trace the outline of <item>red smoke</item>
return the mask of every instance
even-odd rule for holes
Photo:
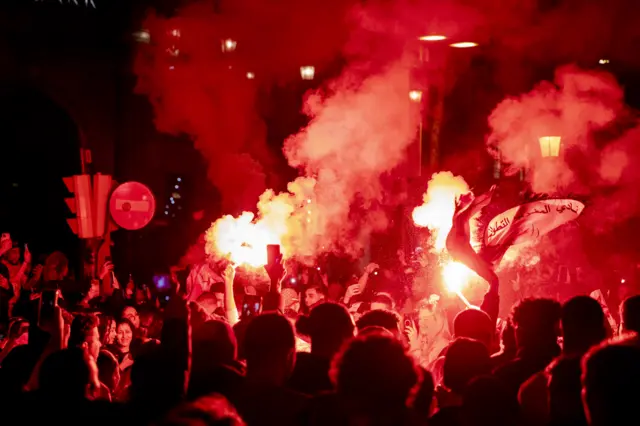
[[[632,114],[631,108],[624,104],[623,91],[613,76],[607,73],[581,70],[574,67],[563,67],[557,71],[554,83],[542,82],[530,92],[516,97],[507,98],[496,107],[489,118],[492,133],[488,141],[490,149],[496,158],[508,164],[508,171],[514,173],[521,168],[526,170],[526,177],[534,192],[549,193],[579,194],[588,198],[585,221],[597,232],[608,231],[612,225],[626,220],[640,212],[640,197],[636,188],[640,182],[640,172],[636,164],[640,154],[640,129],[634,119],[629,120]],[[562,151],[558,158],[542,158],[538,138],[544,135],[562,136]]]

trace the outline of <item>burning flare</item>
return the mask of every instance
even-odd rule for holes
[[[440,255],[443,281],[449,292],[456,293],[464,301],[461,291],[467,286],[470,280],[477,274],[462,263],[452,261],[445,250],[446,239],[452,227],[452,221],[455,210],[455,204],[458,197],[463,194],[469,192],[469,188],[462,176],[455,176],[450,172],[440,172],[434,174],[428,184],[428,188],[423,198],[424,202],[413,210],[412,217],[416,226],[428,228],[431,234],[431,243],[434,251]]]
[[[257,267],[267,264],[266,245],[271,244],[280,244],[280,236],[269,228],[264,221],[254,221],[254,214],[250,212],[244,212],[237,218],[227,215],[216,221],[206,233],[205,238],[206,242],[205,249],[207,254],[217,254],[228,258],[234,263]]]
[[[469,192],[469,187],[462,177],[458,176],[454,176],[451,172],[440,172],[434,174],[428,184],[428,188],[423,198],[423,204],[415,208],[412,213],[412,217],[415,224],[420,227],[427,227],[432,235],[432,241],[434,248],[437,252],[443,252],[445,248],[446,238],[452,226],[452,221],[455,210],[456,198],[465,193]]]
[[[227,258],[234,263],[256,267],[264,266],[267,262],[266,246],[270,244],[280,244],[284,259],[294,255],[307,255],[315,251],[315,244],[316,225],[319,218],[313,196],[315,180],[311,178],[299,178],[289,184],[287,192],[275,194],[273,190],[267,190],[260,197],[258,204],[258,216],[251,212],[244,212],[238,217],[227,215],[214,222],[205,235],[205,250],[208,255],[214,255]]]

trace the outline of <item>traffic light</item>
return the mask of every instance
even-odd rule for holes
[[[73,197],[67,198],[65,200],[72,214],[76,214],[76,218],[66,219],[72,230],[79,238],[86,239],[94,237],[93,214],[93,203],[91,179],[91,175],[74,175],[76,176],[62,178],[66,187]]]
[[[65,200],[71,212],[76,215],[76,218],[66,219],[72,230],[81,239],[102,238],[106,232],[111,232],[111,228],[107,230],[107,206],[113,183],[111,175],[96,174],[92,176],[85,174],[63,178],[65,185],[73,197],[67,198]]]

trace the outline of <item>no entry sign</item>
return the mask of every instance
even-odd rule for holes
[[[113,192],[111,196],[109,206],[111,215],[116,224],[122,228],[129,230],[137,230],[142,228],[148,224],[154,216],[156,204],[153,194],[149,188],[138,182],[127,182],[117,187]]]

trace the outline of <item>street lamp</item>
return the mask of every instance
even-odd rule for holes
[[[246,78],[250,80],[251,80],[255,78],[255,74],[254,73],[249,71],[249,72],[246,73]]]
[[[222,52],[226,53],[235,51],[235,50],[237,46],[237,41],[229,38],[228,39],[222,40]]]
[[[315,75],[315,67],[313,66],[301,66],[300,69],[300,75],[303,80],[313,80]]]
[[[418,90],[412,90],[409,92],[409,96],[410,100],[417,103],[421,101],[422,97],[422,91]]]
[[[150,43],[151,39],[151,37],[149,31],[145,29],[141,29],[143,30],[136,31],[133,33],[133,37],[135,41],[142,43]]]
[[[474,42],[466,41],[464,42],[458,42],[450,44],[450,47],[457,48],[470,48],[478,46],[478,44]]]
[[[558,157],[560,152],[561,136],[544,136],[539,138],[539,141],[541,152],[542,157]]]
[[[446,39],[447,38],[445,35],[433,34],[431,35],[424,35],[419,37],[419,40],[422,41],[431,41],[429,42],[436,41],[441,41]]]

